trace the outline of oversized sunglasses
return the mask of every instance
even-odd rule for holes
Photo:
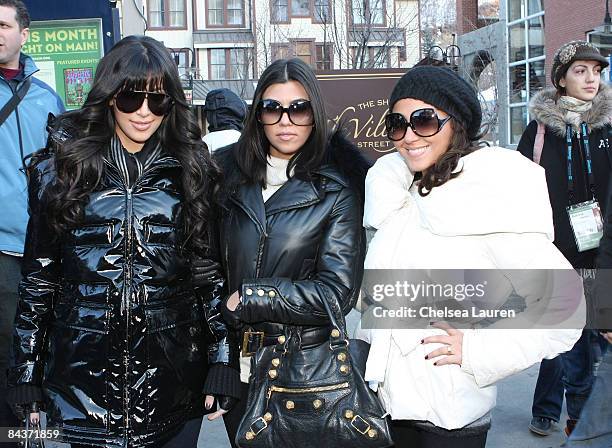
[[[273,125],[281,121],[283,114],[286,113],[291,123],[298,126],[312,126],[314,123],[314,117],[311,102],[307,100],[297,100],[290,103],[288,107],[284,108],[279,101],[268,99],[264,99],[259,102],[256,112],[256,117],[258,122],[264,125]]]
[[[126,113],[132,113],[140,109],[145,99],[147,99],[147,104],[150,111],[157,116],[164,116],[169,112],[174,102],[170,96],[164,93],[133,90],[123,90],[118,93],[115,98],[115,104],[120,111]]]
[[[450,116],[440,120],[433,108],[416,109],[410,116],[409,122],[401,113],[391,113],[386,116],[385,121],[385,125],[387,137],[393,141],[401,141],[405,136],[409,126],[417,136],[424,137],[430,137],[438,133],[442,128],[452,117]]]

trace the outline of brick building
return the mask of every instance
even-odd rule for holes
[[[496,114],[499,144],[512,147],[517,144],[524,129],[529,121],[528,104],[534,93],[550,85],[550,70],[554,53],[559,46],[573,39],[592,40],[591,33],[602,27],[606,10],[606,0],[499,0],[499,22],[487,26],[478,15],[479,6],[491,0],[457,0],[457,8],[459,43],[463,56],[463,68],[466,74],[478,75],[484,64],[494,61],[497,84]],[[604,48],[602,52],[609,56],[609,49]]]

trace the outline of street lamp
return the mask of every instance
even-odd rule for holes
[[[588,40],[596,46],[604,56],[609,57],[612,52],[612,19],[610,15],[609,4],[609,0],[606,0],[606,10],[603,25],[594,29],[593,31],[588,34]]]
[[[457,71],[460,64],[461,56],[461,51],[458,45],[453,44],[448,46],[444,49],[437,45],[430,47],[427,54],[427,58],[430,64],[435,65],[446,65],[450,66],[453,70]],[[435,60],[437,64],[433,62]]]

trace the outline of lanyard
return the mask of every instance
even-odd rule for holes
[[[592,162],[590,149],[590,145],[588,133],[587,126],[584,121],[581,125],[581,134],[583,145],[585,151],[585,155],[587,167],[588,180],[589,186],[590,191],[594,198],[595,183],[594,176],[592,168]]]
[[[573,195],[574,188],[573,184],[574,184],[572,168],[572,130],[571,125],[567,125],[566,128],[567,165],[568,187],[568,191],[571,199]]]
[[[588,131],[586,123],[582,122],[581,127],[580,138],[584,149],[589,189],[593,199],[595,196],[595,181],[592,166],[592,162],[589,139]],[[574,187],[574,179],[572,169],[572,164],[573,160],[572,153],[572,129],[569,124],[566,128],[567,162],[568,190],[571,199],[573,195]]]

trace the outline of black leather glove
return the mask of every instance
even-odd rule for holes
[[[227,411],[231,410],[236,404],[239,400],[239,399],[234,397],[221,395],[217,397],[216,396],[219,407],[220,408]]]
[[[24,422],[28,418],[30,413],[40,412],[40,405],[36,402],[31,402],[33,403],[15,404],[13,406],[13,410],[19,421]]]
[[[209,286],[222,277],[221,272],[221,264],[210,259],[196,258],[191,261],[192,282],[195,286]]]
[[[231,327],[239,331],[245,324],[240,320],[240,316],[242,307],[242,303],[239,303],[237,307],[234,311],[230,311],[227,306],[230,295],[219,305],[219,310],[225,322]]]

